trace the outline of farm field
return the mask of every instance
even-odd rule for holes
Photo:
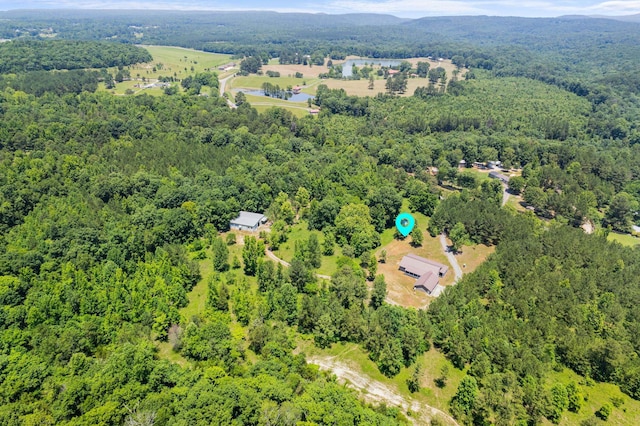
[[[226,73],[218,72],[217,67],[224,64],[232,62],[231,55],[218,54],[177,47],[163,46],[144,46],[153,56],[153,61],[149,63],[137,64],[124,68],[130,70],[131,80],[117,83],[115,89],[111,90],[115,94],[123,95],[128,90],[138,93],[147,93],[151,95],[163,95],[163,88],[157,87],[145,89],[136,86],[155,82],[161,77],[173,77],[180,80],[197,73],[211,70],[219,73],[219,77],[224,77]],[[114,75],[118,71],[115,67],[108,70]],[[205,87],[202,92],[208,93]],[[179,82],[173,84],[179,86]],[[100,85],[104,91],[104,85]]]
[[[322,83],[331,89],[343,89],[348,95],[357,96],[375,96],[379,93],[386,93],[385,80],[381,77],[375,76],[374,89],[368,89],[369,83],[368,79],[353,80],[329,79],[320,79],[320,74],[329,72],[329,67],[325,66],[292,65],[292,64],[281,65],[272,59],[269,64],[262,66],[262,72],[272,71],[280,73],[281,77],[273,77],[253,75],[249,76],[238,76],[230,79],[227,88],[233,97],[240,90],[260,90],[263,83],[267,82],[284,88],[297,85],[301,86],[303,93],[315,95],[317,86]],[[297,110],[298,106],[307,107],[307,102],[298,102],[294,103],[287,101],[283,104],[279,100],[267,97],[260,97],[259,106],[272,105],[286,108],[296,115],[302,115],[301,111]],[[430,63],[431,68],[443,67],[447,72],[449,79],[456,68],[449,59],[439,62],[430,60],[426,58],[410,58],[406,60],[414,65],[421,61]],[[417,87],[428,85],[428,78],[409,78],[406,92],[400,96],[411,96]],[[334,65],[340,65],[346,61],[334,61]],[[301,73],[303,78],[295,78],[296,73]],[[461,70],[459,78],[463,78],[465,70]],[[347,59],[368,59],[366,58],[348,57]],[[250,101],[253,107],[254,102]]]

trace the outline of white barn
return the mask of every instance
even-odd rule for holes
[[[234,219],[230,220],[230,229],[253,232],[257,231],[258,227],[262,224],[266,223],[267,219],[263,214],[251,212],[244,211],[240,211],[239,215]]]

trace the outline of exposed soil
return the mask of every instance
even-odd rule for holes
[[[344,362],[338,361],[333,357],[314,356],[307,359],[308,362],[317,365],[323,370],[330,370],[340,381],[345,383],[350,387],[360,392],[361,397],[369,403],[384,404],[401,407],[405,413],[409,412],[412,414],[408,418],[416,425],[426,425],[430,423],[433,418],[437,418],[446,424],[453,425],[459,424],[449,415],[443,411],[419,401],[412,399],[408,400],[403,396],[394,387],[372,379],[352,368]]]

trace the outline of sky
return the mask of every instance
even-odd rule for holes
[[[151,9],[186,10],[270,10],[282,12],[303,12],[337,14],[362,12],[388,14],[406,18],[417,18],[426,16],[465,15],[520,16],[527,17],[550,17],[575,14],[584,15],[626,15],[640,13],[640,0],[611,0],[607,1],[587,0],[560,0],[556,1],[546,0],[317,0],[313,1],[301,0],[292,1],[226,0],[0,0],[0,10],[25,9],[138,9],[147,10]]]

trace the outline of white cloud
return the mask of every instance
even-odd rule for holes
[[[425,16],[464,15],[501,15],[539,17],[572,14],[595,15],[620,15],[640,13],[640,0],[610,0],[604,1],[590,0],[468,0],[301,0],[295,3],[289,3],[284,1],[232,0],[92,0],[26,0],[20,4],[19,8],[51,8],[116,9],[165,10],[207,10],[211,11],[256,10],[274,10],[280,12],[369,13],[389,14],[403,17],[414,18]],[[0,0],[0,9],[13,9],[18,7],[13,0]]]
[[[640,1],[634,0],[630,1],[620,0],[615,1],[608,1],[596,4],[589,7],[588,9],[595,12],[606,14],[629,14],[640,13]]]
[[[415,18],[422,16],[455,15],[503,15],[536,17],[547,16],[556,16],[568,14],[597,14],[616,15],[640,13],[640,0],[614,0],[597,3],[592,0],[572,1],[562,1],[526,0],[522,1],[514,0],[436,0],[432,1],[414,0],[385,0],[381,1],[369,0],[348,0],[344,1],[334,0],[327,5],[333,13],[360,12],[383,13]]]
[[[438,15],[469,15],[487,13],[484,10],[476,7],[473,2],[461,0],[436,0],[432,1],[414,0],[388,0],[382,1],[350,0],[343,1],[332,1],[327,6],[330,10],[341,13],[356,12],[361,12],[387,14],[416,18],[427,15],[435,16]]]

